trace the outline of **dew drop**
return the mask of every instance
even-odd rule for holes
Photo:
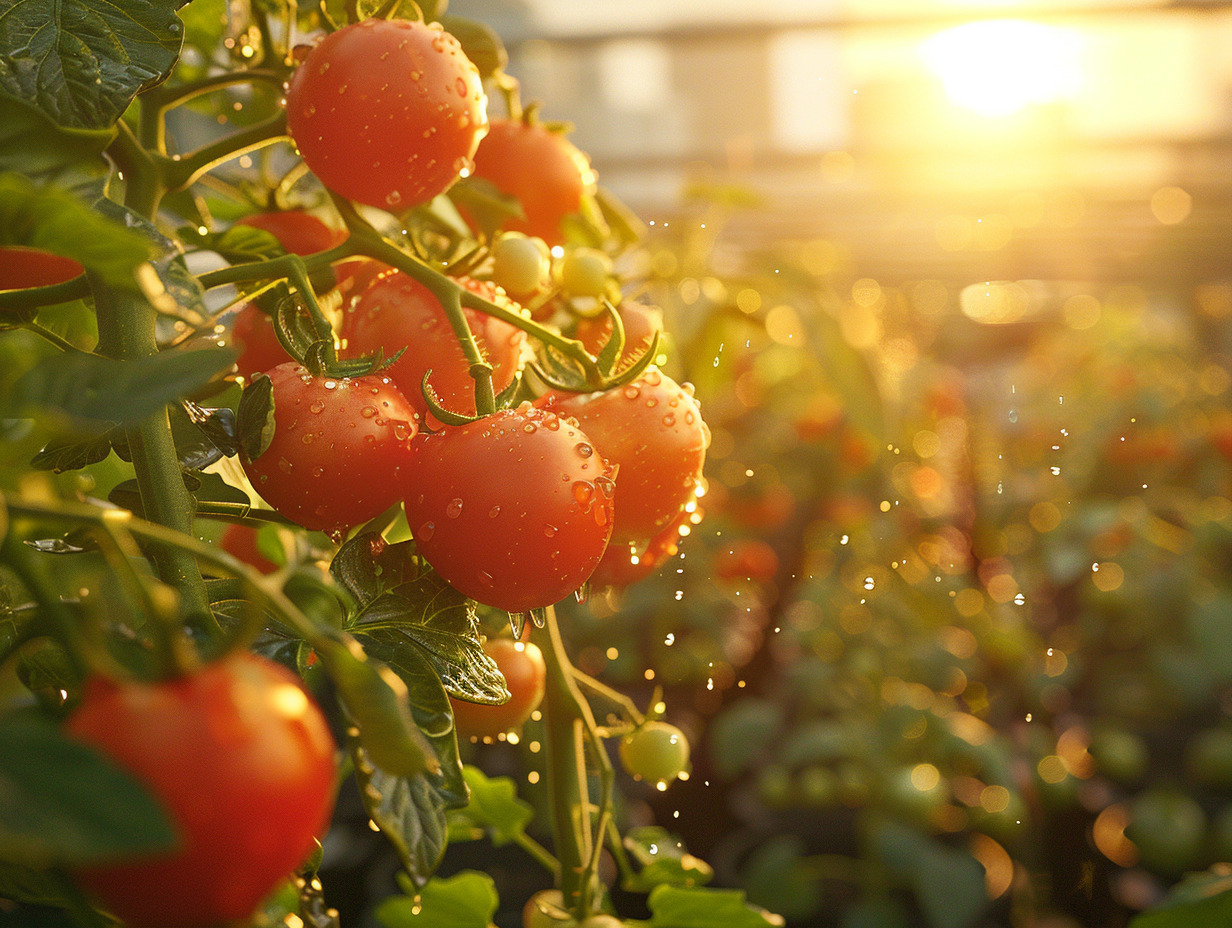
[[[575,449],[581,457],[587,458],[593,455],[594,451],[593,447],[589,444],[585,442],[579,442],[575,447]]]
[[[640,388],[635,384],[630,384],[625,387],[622,392],[625,397],[629,399],[636,399],[640,394]]]
[[[588,482],[584,481],[575,481],[572,488],[574,498],[582,507],[583,511],[589,511],[591,505],[594,497],[594,486]]]
[[[390,206],[396,206],[400,204],[402,199],[401,193],[397,190],[394,190],[386,195],[385,200],[386,204]]]
[[[281,457],[278,462],[278,467],[281,472],[289,474],[293,471],[292,463],[284,457]]]
[[[415,436],[416,431],[415,427],[410,423],[404,420],[394,420],[392,424],[395,437],[398,441],[406,441]]]
[[[310,405],[310,410],[315,414],[321,413],[325,408],[325,402],[317,400]]]
[[[301,438],[302,443],[307,445],[312,443],[316,436],[310,432],[305,432]]]
[[[545,524],[544,529],[544,535],[548,538],[553,538],[558,533],[558,529],[554,526],[550,524]]]
[[[421,542],[429,542],[433,536],[435,527],[433,521],[427,521],[415,532],[415,538]]]
[[[363,418],[370,419],[376,416],[378,412],[377,408],[371,405],[367,405],[361,408],[360,413]]]
[[[485,571],[481,570],[477,572],[477,578],[482,585],[488,588],[493,587],[494,580],[491,574]]]
[[[669,413],[664,416],[662,420],[664,426],[669,427],[674,426],[676,420],[674,415]]]
[[[459,498],[455,498],[451,500],[446,509],[446,515],[453,520],[459,517],[463,508],[463,501]]]

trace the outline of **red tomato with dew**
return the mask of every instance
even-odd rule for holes
[[[507,638],[493,638],[483,643],[484,650],[496,663],[505,679],[511,698],[501,705],[486,705],[450,698],[458,738],[494,738],[508,731],[520,728],[540,705],[544,696],[546,669],[544,658],[540,648],[535,643],[517,641]]]
[[[459,42],[436,23],[374,17],[338,29],[314,45],[289,81],[286,97],[288,130],[306,164],[328,189],[362,204],[399,212],[429,201],[472,170],[476,147],[488,129],[487,102],[479,72],[465,55]]]
[[[616,523],[612,535],[613,543],[640,542],[653,537],[680,517],[690,503],[696,503],[710,434],[689,385],[681,386],[653,367],[628,385],[593,394],[547,394],[538,403],[575,419],[600,452],[619,468],[616,495]]]
[[[2,246],[0,250],[0,290],[12,290],[48,286],[66,282],[84,273],[84,267],[74,259],[40,249],[18,246]]]
[[[257,655],[240,651],[187,676],[151,684],[94,678],[87,683],[82,701],[66,725],[68,734],[99,749],[142,782],[163,805],[180,839],[178,848],[168,853],[84,868],[77,873],[81,885],[132,928],[198,928],[248,920],[262,900],[313,852],[314,839],[327,828],[333,804],[335,775],[335,744],[323,715],[292,672]]]
[[[405,509],[420,554],[457,590],[481,603],[516,613],[553,605],[577,590],[588,580],[606,548],[613,521],[614,470],[574,422],[556,413],[526,404],[420,437],[408,476]]]
[[[243,459],[243,467],[256,490],[276,511],[306,528],[335,533],[370,520],[398,501],[411,452],[411,442],[418,430],[417,413],[389,378],[379,374],[350,379],[314,375],[292,361],[268,371],[273,390],[275,430],[268,448],[255,460]]]
[[[588,158],[561,133],[552,131],[542,125],[505,119],[494,121],[474,156],[474,175],[490,181],[502,192],[517,199],[522,206],[526,219],[510,219],[504,224],[505,228],[541,238],[549,245],[560,245],[564,240],[560,224],[564,218],[579,211],[583,196],[594,195],[597,180]]]
[[[231,331],[231,343],[239,352],[236,362],[237,372],[247,380],[251,380],[256,374],[263,373],[292,360],[278,338],[272,318],[252,303],[245,303],[234,315]]]
[[[346,240],[346,231],[333,228],[313,214],[298,209],[278,212],[256,213],[237,220],[235,225],[243,225],[267,231],[275,237],[288,253],[304,256],[327,250]]]
[[[475,414],[474,384],[466,357],[437,298],[424,285],[402,272],[394,271],[379,277],[367,287],[343,320],[344,356],[357,357],[380,351],[389,358],[402,348],[406,351],[385,371],[425,420],[435,423],[421,392],[424,374],[432,370],[429,382],[442,405],[449,410],[471,415]],[[463,311],[480,350],[493,367],[493,388],[497,393],[509,386],[523,364],[527,333],[510,324],[466,307]],[[511,309],[516,307],[491,286],[465,278],[458,282],[492,301],[504,298]]]

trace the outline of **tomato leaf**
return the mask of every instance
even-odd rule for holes
[[[451,814],[451,829],[465,825],[487,831],[494,845],[499,847],[508,844],[522,835],[534,816],[534,810],[532,806],[518,797],[515,783],[511,777],[489,777],[479,768],[469,765],[464,767],[463,773],[470,792],[469,803],[463,808]]]
[[[94,129],[112,126],[139,91],[163,81],[176,62],[183,37],[183,26],[175,13],[184,0],[130,0],[123,4],[68,0],[48,4],[45,0],[12,0],[0,22],[0,88],[15,98],[31,100],[58,125]]]
[[[157,281],[139,277],[142,290],[159,312],[189,311],[205,319],[204,291],[197,279],[189,272],[180,246],[164,235],[154,224],[137,213],[103,196],[95,202],[95,209],[102,215],[109,218],[144,237],[149,244],[153,255],[151,262]]]
[[[804,841],[797,835],[775,835],[757,847],[749,856],[741,868],[741,884],[754,902],[772,905],[775,912],[794,921],[806,922],[817,918],[823,902],[821,880],[805,854]]]
[[[273,388],[272,380],[265,376],[258,376],[243,390],[238,406],[236,428],[236,442],[249,460],[254,460],[264,453],[272,440],[275,428]]]
[[[39,470],[49,470],[56,473],[79,469],[103,460],[110,454],[114,435],[118,430],[112,429],[100,435],[83,439],[60,438],[49,441],[32,459],[31,466]]]
[[[11,715],[0,721],[0,859],[38,868],[54,865],[79,865],[123,854],[162,851],[174,846],[175,836],[159,804],[132,777],[91,748],[67,738],[50,722],[25,713]]]
[[[648,892],[655,886],[662,884],[682,886],[706,885],[713,877],[713,869],[704,861],[690,854],[679,837],[658,826],[635,827],[626,832],[623,843],[632,858],[642,867],[626,888],[632,891]]]
[[[1207,871],[1186,875],[1157,907],[1134,918],[1130,923],[1130,928],[1203,928],[1207,926],[1232,923],[1232,867],[1226,864],[1219,864]]]
[[[988,904],[983,867],[968,853],[945,845],[907,826],[886,821],[874,833],[875,850],[889,870],[911,886],[931,928],[967,928]]]
[[[648,924],[653,928],[762,928],[784,925],[784,920],[746,902],[744,892],[737,890],[722,890],[699,888],[685,888],[661,885],[651,891],[647,901],[653,915]]]
[[[6,400],[0,404],[7,416],[22,417],[33,407],[56,412],[77,420],[107,421],[123,423],[140,421],[163,407],[186,397],[229,368],[234,361],[234,353],[228,349],[211,347],[198,350],[168,350],[149,357],[122,361],[87,354],[61,354],[44,359],[19,378]]]
[[[499,897],[492,878],[485,873],[474,871],[463,871],[450,877],[430,880],[420,891],[413,886],[405,886],[406,895],[388,898],[378,906],[375,913],[377,921],[385,928],[417,928],[428,923],[435,928],[489,928],[499,904]]]
[[[102,154],[114,137],[115,129],[67,129],[56,125],[43,114],[21,101],[0,93],[0,171],[15,171],[28,176],[63,183],[77,177],[98,177],[109,173],[109,167]]]
[[[478,638],[478,624],[473,604],[444,581],[417,553],[412,541],[388,545],[375,533],[369,532],[352,539],[336,554],[330,570],[355,599],[358,607],[346,626],[353,633],[381,643],[385,652],[397,656],[409,648],[419,651],[428,661],[449,694],[475,702],[500,703],[509,697],[496,664],[483,650]]]
[[[183,226],[177,231],[184,243],[217,253],[231,264],[247,263],[281,256],[287,253],[276,237],[269,231],[238,223],[222,232],[201,232],[197,226]]]
[[[482,79],[486,81],[505,69],[508,63],[508,54],[498,34],[487,24],[459,16],[442,16],[439,21],[446,30],[458,39],[466,56],[478,69]]]
[[[64,191],[51,188],[37,188],[27,178],[14,174],[0,175],[0,244],[37,248],[75,259],[108,286],[136,289],[135,272],[151,255],[150,243],[141,235],[105,218],[87,205]]]

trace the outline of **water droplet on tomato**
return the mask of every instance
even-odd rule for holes
[[[676,420],[674,415],[669,413],[664,416],[662,420],[664,426],[669,427],[674,426]]]
[[[459,76],[455,83],[458,94],[464,98],[467,96],[468,88],[465,79]]]
[[[395,206],[399,205],[402,199],[401,193],[397,189],[387,194],[384,201],[390,206]]]
[[[370,419],[376,416],[378,412],[375,406],[370,405],[366,405],[360,409],[360,414],[363,418]]]
[[[548,538],[553,538],[558,533],[558,529],[554,526],[550,524],[544,524],[544,535]]]
[[[302,443],[307,445],[312,443],[316,436],[313,432],[305,432],[301,438]]]
[[[692,425],[695,421],[695,417],[692,411],[686,411],[684,418],[686,424]]]
[[[614,496],[615,488],[615,482],[611,479],[605,476],[600,476],[595,478],[594,485],[604,497],[610,499]]]
[[[477,578],[482,585],[491,589],[494,581],[492,575],[485,571],[481,570],[477,572]]]
[[[609,518],[607,507],[602,505],[595,508],[594,515],[595,521],[600,527],[604,527],[608,524]]]
[[[433,522],[429,521],[423,524],[414,534],[416,539],[421,542],[426,542],[430,541],[434,533],[435,526]]]
[[[310,409],[313,413],[318,414],[322,412],[325,407],[325,403],[319,400],[314,402],[310,405]]]
[[[626,386],[625,386],[622,392],[625,397],[629,399],[636,399],[640,394],[640,388],[635,384],[631,384]]]
[[[580,604],[584,604],[590,599],[590,583],[587,579],[574,593],[575,600]]]
[[[284,457],[281,457],[278,462],[278,467],[281,472],[288,474],[292,473],[293,464]]]
[[[446,509],[446,515],[450,518],[455,519],[459,517],[463,508],[463,501],[459,498],[455,498],[451,500]]]
[[[395,437],[398,441],[406,441],[414,437],[416,433],[416,429],[413,424],[404,420],[393,420],[393,429]]]
[[[325,389],[330,390],[334,390],[337,386],[336,381],[332,380],[326,380],[323,385]]]
[[[593,446],[585,442],[579,442],[575,447],[575,449],[579,455],[584,458],[587,458],[592,456],[594,452]]]
[[[315,467],[312,472],[314,478],[320,479],[324,474],[324,467]]]
[[[584,511],[589,511],[589,509],[594,497],[594,487],[591,483],[584,481],[575,481],[572,487],[573,495],[575,499],[582,507]]]
[[[658,402],[657,398],[651,397],[646,400],[646,404],[645,404],[647,408],[653,408],[657,406]]]
[[[491,508],[488,514],[489,518],[495,519],[500,515],[501,507],[497,505]]]
[[[412,70],[409,75],[411,80],[416,82],[422,79],[422,72],[416,70]]]

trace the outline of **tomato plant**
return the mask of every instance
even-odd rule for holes
[[[563,243],[562,220],[582,209],[584,198],[595,194],[596,178],[586,155],[570,142],[562,132],[533,120],[521,119],[497,119],[492,121],[488,133],[480,143],[474,157],[474,176],[493,182],[500,191],[515,198],[521,206],[524,218],[509,219],[505,224],[506,228],[540,238],[550,245]]]
[[[92,866],[77,872],[83,885],[133,928],[162,928],[167,925],[209,926],[250,916],[260,901],[307,857],[327,825],[334,795],[335,745],[323,715],[292,673],[256,655],[241,652],[188,675],[153,684],[96,678],[87,683],[81,702],[66,725],[69,734],[102,750],[149,787],[167,809],[179,836],[178,848],[168,855]]]
[[[478,739],[491,738],[521,727],[542,702],[545,686],[545,664],[542,652],[536,644],[504,638],[494,638],[484,642],[484,650],[496,662],[510,693],[510,700],[498,705],[484,705],[450,698],[458,737]]]
[[[303,159],[327,188],[361,203],[389,210],[406,209],[425,202],[448,189],[461,176],[471,171],[477,146],[487,130],[486,97],[478,71],[464,53],[457,39],[434,23],[373,18],[342,27],[313,45],[287,86],[287,126]]]
[[[333,532],[366,522],[398,501],[399,485],[411,456],[411,442],[418,430],[418,414],[388,378],[376,375],[351,379],[312,374],[295,362],[286,362],[267,373],[274,405],[273,436],[260,455],[245,458],[244,467],[258,492],[281,514],[305,527]]]
[[[551,606],[584,586],[606,548],[613,526],[613,469],[582,431],[556,413],[526,404],[422,437],[405,480],[407,518],[423,556],[451,585],[482,603],[516,613]]]

